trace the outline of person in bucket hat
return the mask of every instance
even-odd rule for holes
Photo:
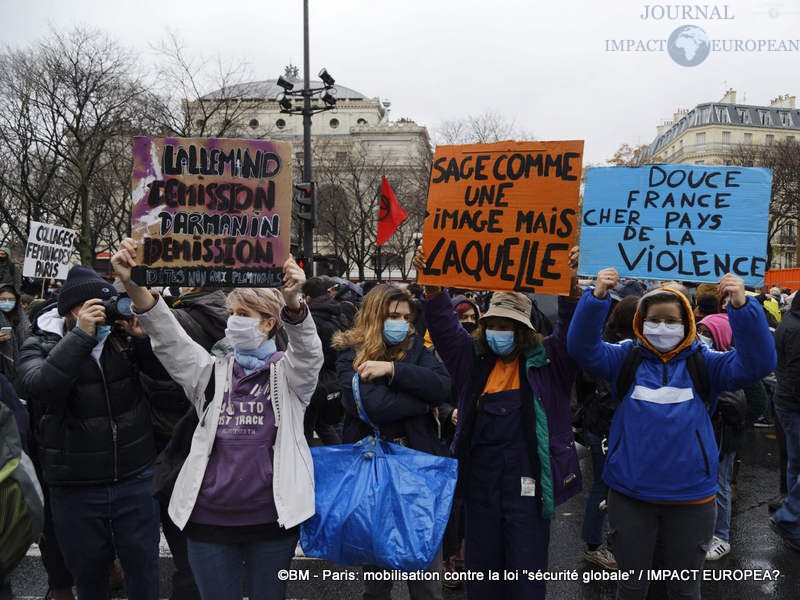
[[[581,478],[572,430],[570,394],[578,368],[566,351],[566,333],[580,292],[573,272],[570,298],[558,297],[559,319],[552,334],[546,337],[535,331],[530,318],[532,302],[524,293],[495,291],[477,329],[471,336],[459,323],[447,291],[433,286],[425,286],[422,303],[432,340],[453,379],[458,401],[458,420],[451,451],[459,460],[459,495],[465,499],[465,571],[484,574],[483,581],[467,580],[467,594],[471,600],[494,600],[498,598],[545,599],[545,582],[521,576],[515,581],[490,581],[489,571],[532,572],[547,571],[550,524],[556,506],[581,491]],[[420,246],[413,261],[419,273],[425,268],[425,256]],[[578,248],[569,252],[572,269],[577,266]]]

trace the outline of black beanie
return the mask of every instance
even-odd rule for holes
[[[113,286],[102,278],[91,268],[80,265],[76,265],[71,268],[63,285],[58,295],[58,312],[62,317],[75,306],[93,298],[106,299],[116,296]]]

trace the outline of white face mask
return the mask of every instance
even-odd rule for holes
[[[245,350],[251,350],[259,347],[265,341],[266,335],[259,329],[260,319],[256,318],[231,315],[227,321],[226,335],[236,349]]]
[[[667,323],[652,321],[645,321],[643,328],[643,335],[652,346],[661,352],[667,352],[675,348],[685,338],[685,326],[681,323]]]

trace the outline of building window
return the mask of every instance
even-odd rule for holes
[[[744,133],[744,137],[743,144],[746,147],[750,147],[752,144],[752,133]]]
[[[787,251],[784,255],[784,262],[783,266],[786,268],[791,268],[796,266],[795,259],[795,251]]]
[[[730,149],[730,139],[731,133],[727,131],[723,131],[722,134],[722,148],[723,152],[728,152]]]
[[[330,127],[333,129],[335,129],[339,127],[340,123],[338,119],[334,118],[332,118],[329,123]]]
[[[286,127],[286,123],[284,119],[281,118],[276,121],[276,127],[281,130],[285,128]]]
[[[336,152],[335,155],[335,159],[338,161],[346,161],[348,157],[348,153],[346,152]]]
[[[730,123],[730,119],[728,111],[726,107],[716,107],[715,111],[716,113],[718,123]]]
[[[791,114],[788,112],[780,112],[780,120],[782,125],[786,127],[790,127],[792,126],[791,119]]]
[[[249,126],[251,129],[255,129],[258,127],[259,123],[259,121],[258,120],[254,118],[249,121]]]
[[[767,134],[765,140],[766,146],[772,146],[774,142],[774,136],[775,135]]]
[[[705,152],[706,148],[706,135],[703,131],[703,133],[696,133],[696,152]]]
[[[739,115],[741,123],[746,124],[752,124],[752,121],[749,109],[739,109]]]
[[[765,111],[761,110],[763,111],[759,111],[759,116],[761,125],[771,125],[771,119],[769,111]]]

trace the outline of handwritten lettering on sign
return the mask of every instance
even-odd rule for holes
[[[423,234],[423,246],[427,256],[426,267],[418,279],[423,284],[453,286],[471,289],[530,291],[564,294],[570,292],[568,253],[575,240],[583,141],[531,142],[509,142],[437,147],[433,162]]]
[[[134,278],[140,284],[165,286],[170,285],[210,287],[266,287],[282,285],[282,265],[289,254],[291,223],[291,143],[238,139],[136,137],[134,141],[133,201],[132,224],[133,237],[140,241]]]
[[[759,168],[676,165],[650,165],[638,167],[587,168],[582,217],[580,274],[592,275],[604,268],[613,266],[624,276],[652,279],[715,282],[724,274],[730,272],[742,277],[748,285],[761,285],[766,269],[768,214],[771,189],[771,170]]]
[[[66,228],[39,222],[31,221],[23,266],[23,276],[27,277],[63,280],[66,279],[69,268],[69,262],[73,253],[74,243],[77,237],[74,231]]]

